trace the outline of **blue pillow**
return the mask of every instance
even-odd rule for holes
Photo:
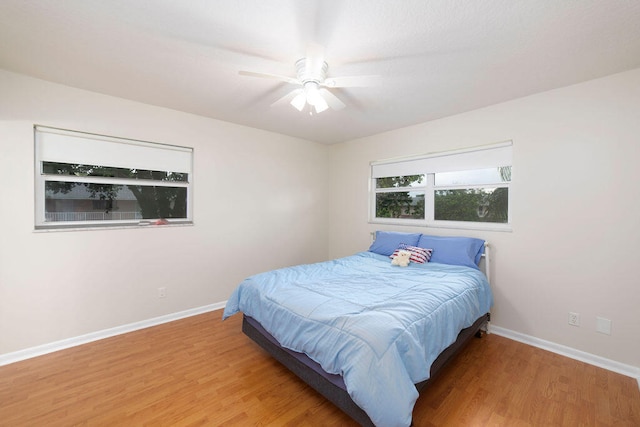
[[[375,240],[371,245],[368,251],[387,256],[392,255],[399,245],[403,243],[409,246],[418,246],[417,244],[420,238],[421,234],[417,233],[409,233],[385,231],[377,231]]]
[[[484,250],[484,245],[485,241],[481,239],[464,237],[445,237],[439,236],[421,235],[417,246],[424,248],[434,249],[430,261],[430,262],[454,265],[462,265],[478,269],[478,265]]]

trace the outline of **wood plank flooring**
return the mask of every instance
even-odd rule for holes
[[[297,378],[241,333],[241,315],[236,315],[222,323],[219,310],[0,367],[0,426],[220,426],[355,426],[354,422]],[[470,343],[465,351],[422,394],[414,408],[414,425],[422,426],[640,426],[640,393],[636,380],[494,335],[487,335]]]

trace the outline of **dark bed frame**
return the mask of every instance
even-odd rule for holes
[[[276,339],[271,335],[254,319],[244,314],[242,327],[242,331],[269,353],[277,360],[326,398],[337,406],[362,426],[375,426],[365,412],[353,402],[347,391],[342,376],[328,373],[323,370],[320,365],[303,354],[281,347]],[[433,363],[430,369],[430,378],[416,385],[417,391],[421,390],[431,382],[434,378],[466,345],[473,336],[481,336],[491,316],[487,313],[476,320],[474,324],[460,332],[455,342],[443,351]]]

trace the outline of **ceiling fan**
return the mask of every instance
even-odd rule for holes
[[[342,110],[346,105],[328,89],[336,88],[357,87],[367,87],[376,85],[379,81],[379,76],[372,75],[366,76],[327,77],[328,65],[321,55],[310,55],[295,62],[296,78],[273,74],[248,71],[239,71],[240,75],[280,80],[298,87],[272,104],[273,106],[288,102],[299,111],[303,111],[307,104],[318,113],[325,111],[330,107],[335,110]]]

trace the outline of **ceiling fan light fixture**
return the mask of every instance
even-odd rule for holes
[[[301,92],[296,96],[293,99],[290,103],[291,105],[299,111],[303,110],[307,102],[306,96],[305,92]]]
[[[290,104],[299,111],[303,111],[303,110],[307,104],[314,107],[316,113],[320,113],[328,109],[329,105],[320,92],[318,82],[314,81],[309,81],[304,83],[304,90],[299,93],[291,100]]]
[[[326,101],[322,96],[319,91],[319,83],[315,81],[308,81],[304,83],[304,93],[306,98],[306,102],[310,105],[314,107],[316,113],[322,112],[328,109],[328,105]]]
[[[323,99],[322,98],[318,90],[318,83],[314,81],[304,82],[304,92],[306,97],[306,101],[311,105],[314,106]]]
[[[314,104],[314,106],[316,113],[320,113],[328,109],[329,107],[326,101],[320,97],[320,101],[316,102],[316,104]]]

